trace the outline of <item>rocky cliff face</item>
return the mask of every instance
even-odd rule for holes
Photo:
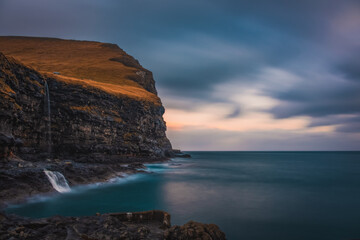
[[[41,73],[34,69],[26,66],[13,58],[0,53],[0,132],[4,134],[3,138],[12,138],[16,139],[9,148],[15,147],[15,141],[19,147],[15,153],[25,157],[45,155],[50,142],[53,157],[62,156],[87,156],[87,160],[105,161],[109,159],[113,160],[118,158],[133,157],[162,158],[171,153],[171,145],[165,134],[166,126],[162,116],[165,110],[157,96],[151,73],[140,66],[137,61],[127,55],[124,59],[114,59],[110,61],[119,61],[136,68],[136,75],[132,80],[143,86],[143,95],[124,94],[121,90],[116,91],[116,86],[103,84],[106,88],[90,80],[85,81],[68,77]],[[49,90],[51,112],[50,120],[47,115],[46,96],[46,82]],[[2,150],[4,155],[9,154],[5,148],[5,139]],[[51,125],[51,140],[48,126],[49,121]],[[151,94],[151,98],[146,98],[147,94]]]

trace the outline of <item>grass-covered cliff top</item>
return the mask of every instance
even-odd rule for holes
[[[99,88],[111,94],[115,94],[124,95],[133,98],[160,104],[160,101],[156,94],[156,90],[150,91],[151,87],[146,86],[153,84],[147,80],[142,81],[144,70],[139,63],[116,45],[112,44],[89,41],[66,40],[51,38],[23,37],[0,37],[0,52],[12,57],[29,66],[43,74],[48,75],[59,80],[70,83],[79,84],[84,87],[89,86]],[[54,72],[60,73],[60,75],[54,74]]]

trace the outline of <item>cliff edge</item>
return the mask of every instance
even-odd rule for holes
[[[155,88],[155,84],[151,72],[145,69],[132,57],[127,54],[116,45],[105,43],[44,38],[16,37],[0,37],[0,115],[0,133],[15,138],[19,143],[17,148],[12,148],[15,154],[27,159],[36,156],[42,155],[46,158],[45,153],[51,152],[52,158],[63,157],[75,157],[79,159],[86,157],[87,161],[104,161],[128,158],[164,158],[170,155],[172,150],[171,145],[165,134],[166,126],[162,117],[164,110]],[[3,149],[1,155],[11,154]]]

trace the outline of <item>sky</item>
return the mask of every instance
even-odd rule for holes
[[[0,35],[40,36],[116,43],[128,53],[138,59],[143,66],[153,72],[158,92],[166,109],[164,117],[168,125],[167,135],[175,148],[189,150],[360,150],[360,1],[356,0],[221,0],[130,0],[0,0]]]

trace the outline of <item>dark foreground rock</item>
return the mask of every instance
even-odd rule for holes
[[[135,240],[142,239],[156,239],[173,240],[177,239],[190,240],[194,239],[205,240],[221,240],[226,239],[224,234],[216,225],[210,224],[203,224],[194,222],[190,222],[182,226],[170,226],[170,215],[166,212],[154,210],[150,211],[134,213],[122,213],[98,214],[96,216],[78,217],[64,217],[58,216],[42,219],[29,219],[11,215],[0,214],[0,240],[10,239],[15,240],[20,239],[39,240],[37,239],[52,240],[85,240],[106,239],[110,240],[121,239]]]
[[[213,224],[205,224],[192,221],[191,221],[181,226],[174,226],[170,228],[165,230],[164,235],[164,239],[175,239],[179,240],[196,239],[208,240],[221,239],[226,239],[225,234],[221,231],[217,225]]]
[[[183,158],[191,158],[191,155],[190,154],[182,153],[176,153],[175,152],[174,157]]]

